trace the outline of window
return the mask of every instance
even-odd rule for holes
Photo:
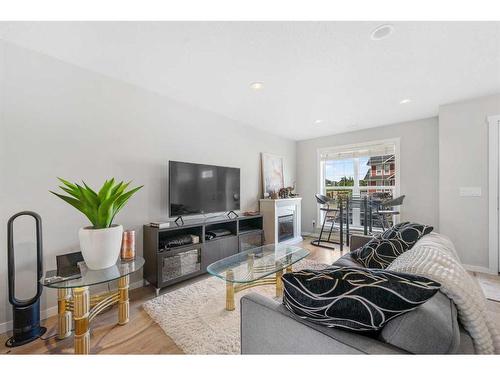
[[[345,146],[338,148],[323,149],[319,150],[320,176],[320,193],[333,198],[340,196],[361,197],[365,196],[389,199],[398,195],[399,191],[399,184],[397,160],[398,156],[399,140],[395,139],[358,145]],[[360,224],[360,220],[353,220],[353,226]]]

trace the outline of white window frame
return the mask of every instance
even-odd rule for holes
[[[344,152],[354,148],[360,148],[374,146],[383,143],[394,143],[395,149],[395,176],[394,197],[400,196],[400,137],[395,138],[383,139],[373,141],[351,144],[328,147],[320,148],[317,149],[317,158],[316,162],[317,170],[317,187],[316,191],[323,195],[325,193],[323,184],[324,180],[324,172],[321,161],[321,155],[329,152],[333,153]],[[321,213],[319,205],[316,206],[316,226],[317,228],[321,226]],[[358,168],[358,163],[354,163],[354,168]],[[399,210],[401,214],[404,208],[401,206]],[[338,187],[339,190],[350,187]],[[363,187],[363,191],[366,188],[371,188],[369,186]],[[391,188],[390,186],[382,188]]]

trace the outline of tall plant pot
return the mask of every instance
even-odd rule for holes
[[[82,254],[86,264],[89,269],[97,270],[107,268],[113,266],[116,262],[120,253],[123,229],[122,225],[114,225],[108,228],[98,229],[94,229],[91,227],[84,227],[79,230],[79,237]]]

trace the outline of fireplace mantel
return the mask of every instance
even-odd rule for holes
[[[280,216],[287,216],[293,214],[294,216],[294,233],[293,238],[291,238],[281,242],[282,243],[294,244],[302,241],[303,239],[301,235],[301,197],[294,197],[296,198],[276,199],[260,199],[260,211],[263,216],[264,224],[265,242],[266,244],[277,243],[279,238],[278,229],[278,220]]]

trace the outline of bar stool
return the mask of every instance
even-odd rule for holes
[[[403,201],[404,201],[405,195],[403,195],[394,199],[393,199],[380,202],[378,208],[375,213],[375,214],[379,216],[382,225],[382,229],[385,231],[387,225],[387,229],[389,228],[389,224],[388,217],[395,215],[399,215],[400,214],[399,210],[395,210],[394,207],[402,205]]]
[[[320,206],[320,211],[324,211],[324,216],[322,225],[320,233],[318,239],[311,241],[311,244],[315,246],[331,249],[335,249],[333,246],[323,245],[321,243],[337,244],[338,243],[331,240],[331,236],[335,222],[339,217],[340,208],[331,208],[330,205],[332,203],[332,199],[324,195],[319,194],[315,194],[316,201]],[[331,224],[327,240],[323,240],[322,237],[324,231],[324,227],[327,222]]]

